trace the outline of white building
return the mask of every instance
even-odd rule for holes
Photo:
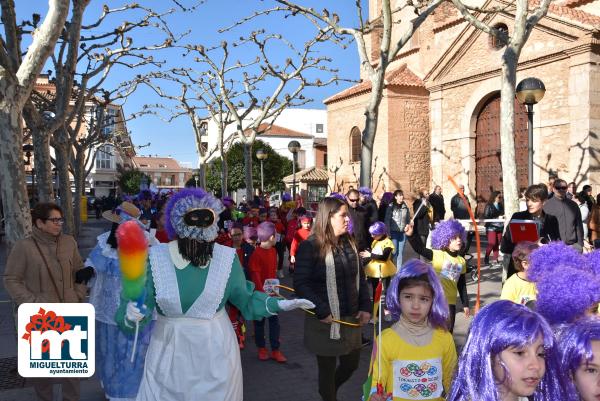
[[[292,156],[287,147],[290,140],[297,140],[302,148],[298,154],[298,162],[299,168],[322,167],[326,166],[326,151],[323,144],[327,142],[320,140],[327,138],[327,110],[290,108],[283,111],[277,119],[271,129],[260,135],[256,138],[268,144],[279,154],[291,160]],[[201,142],[209,152],[217,147],[217,129],[215,121],[207,118],[206,135]],[[225,132],[225,140],[235,133],[235,124],[231,124]],[[260,112],[254,110],[246,121],[250,121]],[[211,158],[219,157],[219,153],[215,152]]]

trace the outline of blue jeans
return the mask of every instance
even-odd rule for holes
[[[396,267],[400,270],[403,262],[403,252],[406,241],[406,237],[404,233],[396,231],[392,231],[390,237],[394,246],[395,250],[394,249],[393,259],[396,263]]]

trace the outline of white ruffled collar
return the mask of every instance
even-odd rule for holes
[[[103,256],[112,259],[117,259],[119,258],[117,249],[111,247],[107,242],[107,240],[110,235],[110,231],[98,235],[100,236],[97,237],[98,245],[101,248],[102,252],[101,252]],[[151,237],[149,232],[144,232],[149,244],[149,246],[153,246],[159,244],[159,241],[155,237]]]

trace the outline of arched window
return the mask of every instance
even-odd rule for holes
[[[361,153],[361,132],[357,127],[353,127],[350,134],[350,162],[359,162]]]

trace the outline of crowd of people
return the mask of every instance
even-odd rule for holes
[[[388,327],[374,339],[370,368],[363,395],[364,401],[449,400],[455,401],[600,400],[600,251],[592,251],[600,231],[600,210],[586,187],[578,194],[575,186],[557,178],[550,186],[535,184],[523,191],[524,208],[509,219],[535,221],[539,239],[534,242],[513,239],[509,230],[504,230],[502,193],[492,192],[481,214],[488,243],[483,260],[499,262],[502,251],[507,273],[499,301],[490,302],[474,316],[464,348],[458,356],[452,333],[457,312],[472,315],[465,277],[472,235],[459,220],[470,219],[469,206],[459,192],[449,200],[451,219],[440,186],[430,194],[423,187],[410,205],[401,189],[383,194],[378,205],[369,187],[351,188],[346,194],[331,193],[311,211],[285,193],[278,208],[257,197],[251,202],[216,197],[196,187],[161,195],[145,190],[101,214],[112,224],[85,261],[80,258],[74,238],[62,233],[62,211],[54,204],[38,204],[33,211],[34,235],[17,243],[8,257],[4,285],[16,304],[27,302],[91,302],[96,310],[97,373],[108,400],[239,400],[243,398],[240,352],[246,345],[246,333],[252,325],[258,360],[288,361],[280,342],[282,329],[278,313],[295,309],[304,309],[304,345],[314,355],[318,374],[318,393],[324,401],[336,401],[339,388],[358,370],[365,326],[382,321],[374,312],[380,307]],[[132,300],[121,278],[119,251],[124,225],[133,221],[144,233],[149,248],[143,294]],[[34,386],[40,400],[52,400],[51,386],[60,380],[65,400],[79,400],[79,382],[72,379],[39,379]],[[286,299],[279,294],[280,279],[290,275],[297,298]],[[403,253],[407,242],[420,258],[404,262]],[[377,307],[379,290],[384,301]]]

